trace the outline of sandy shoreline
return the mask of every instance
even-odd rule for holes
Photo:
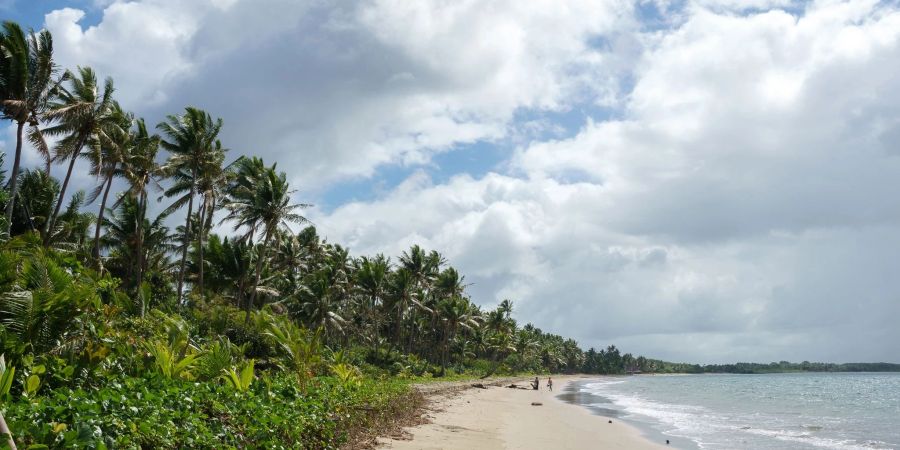
[[[390,449],[582,449],[659,449],[668,447],[651,442],[636,429],[618,420],[608,423],[609,419],[592,414],[585,407],[569,404],[555,397],[576,377],[560,377],[555,380],[555,391],[550,393],[543,385],[540,391],[512,389],[494,386],[487,389],[467,389],[455,395],[435,401],[432,408],[441,408],[428,414],[431,423],[407,429],[412,440],[379,439],[379,448]],[[532,406],[531,402],[540,402],[543,406]]]

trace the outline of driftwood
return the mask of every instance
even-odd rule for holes
[[[474,383],[470,385],[472,386],[470,387],[482,389],[486,389],[489,388],[482,383]]]
[[[531,405],[534,406],[542,406],[542,403],[540,402],[532,402]]]

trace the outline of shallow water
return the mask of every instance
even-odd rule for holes
[[[900,449],[900,373],[803,373],[799,374],[638,376],[577,381],[568,391],[560,395],[562,399],[589,407],[598,414],[622,419],[643,428],[650,438],[659,442],[669,439],[676,448],[729,449]]]

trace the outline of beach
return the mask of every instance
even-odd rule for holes
[[[556,398],[575,377],[554,377],[554,392],[548,391],[545,384],[546,378],[541,378],[541,390],[513,389],[501,386],[489,386],[485,389],[471,388],[449,394],[432,396],[427,417],[430,423],[406,429],[408,433],[401,438],[379,439],[379,448],[390,449],[634,449],[658,449],[667,447],[647,440],[637,429],[618,420],[595,415],[583,407],[567,403]],[[518,381],[517,386],[528,386],[526,381]],[[542,404],[535,407],[534,402]]]

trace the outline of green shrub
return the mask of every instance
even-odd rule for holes
[[[243,393],[217,383],[198,383],[175,379],[121,377],[111,378],[103,388],[88,390],[64,388],[45,393],[33,402],[21,400],[7,404],[6,418],[20,446],[45,445],[51,448],[274,448],[306,448],[315,449],[336,448],[346,440],[350,431],[368,425],[374,418],[387,415],[404,403],[396,400],[408,392],[407,385],[396,381],[378,382],[367,380],[349,384],[332,377],[310,379],[302,388],[294,376],[275,375],[264,383],[254,383]]]
[[[239,367],[235,367],[221,370],[223,373],[222,378],[228,386],[240,392],[246,392],[250,387],[255,378],[254,371],[254,360],[244,361]]]

